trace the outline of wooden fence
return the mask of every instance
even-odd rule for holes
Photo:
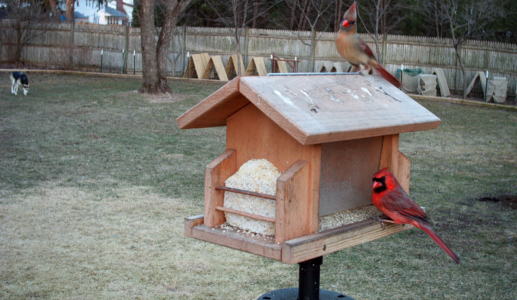
[[[40,35],[32,40],[25,48],[22,54],[22,61],[30,63],[65,68],[100,71],[102,61],[103,72],[141,73],[142,68],[140,34],[140,29],[117,25],[79,24],[52,24],[46,26]],[[252,57],[259,56],[268,59],[272,53],[283,58],[292,59],[296,57],[300,60],[299,72],[309,71],[310,48],[307,44],[316,39],[314,55],[314,70],[318,70],[324,61],[340,62],[344,70],[348,67],[335,49],[335,33],[318,33],[311,37],[311,32],[256,29],[241,29],[240,47],[246,67]],[[393,73],[399,68],[420,68],[426,73],[430,73],[434,67],[443,68],[450,89],[457,93],[462,90],[462,74],[450,39],[388,35],[386,45],[381,45],[385,50],[384,64],[387,70]],[[167,68],[173,76],[181,76],[187,61],[187,54],[207,53],[221,56],[225,65],[231,54],[236,54],[237,45],[234,36],[234,29],[214,28],[178,27],[173,34]],[[500,76],[508,78],[508,96],[515,97],[517,74],[517,45],[491,42],[469,40],[462,46],[462,54],[467,70],[467,79],[469,83],[478,71],[489,71],[491,76]],[[3,20],[0,30],[4,31],[0,36],[0,61],[8,60],[9,51],[13,40],[6,40],[7,33],[12,34],[12,26],[7,20]],[[367,35],[360,35],[367,44],[375,51],[373,40]],[[271,72],[271,63],[266,59],[266,66]]]

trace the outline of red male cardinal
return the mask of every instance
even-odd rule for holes
[[[380,221],[391,222],[399,224],[410,224],[425,231],[455,262],[459,264],[459,258],[429,226],[429,219],[423,210],[408,196],[394,176],[386,167],[373,175],[373,186],[372,203],[383,213],[392,219]]]
[[[356,69],[359,70],[361,65],[372,68],[380,74],[385,79],[398,88],[402,85],[399,80],[385,69],[375,58],[372,51],[365,42],[361,39],[357,33],[357,27],[356,20],[357,16],[356,7],[356,3],[354,2],[344,15],[344,19],[340,27],[340,30],[336,39],[336,46],[338,53]]]

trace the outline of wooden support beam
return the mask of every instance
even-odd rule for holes
[[[318,215],[318,211],[313,212],[313,200],[310,190],[309,165],[308,161],[298,160],[277,179],[277,190],[276,221],[275,240],[278,244],[287,240],[310,234],[312,227],[313,214]]]
[[[381,156],[379,166],[379,170],[387,167],[398,179],[398,168],[399,148],[398,150],[399,144],[399,134],[395,134],[393,135],[388,135],[384,136],[384,138],[381,152]]]
[[[398,175],[397,179],[402,187],[406,192],[409,196],[410,180],[410,160],[405,155],[400,152],[399,151],[398,160]]]
[[[193,237],[192,232],[193,227],[203,224],[204,220],[204,215],[196,215],[198,216],[194,216],[185,218],[184,223],[184,233],[185,237]]]
[[[224,223],[226,219],[223,212],[215,208],[219,206],[222,207],[224,203],[224,191],[214,188],[218,185],[223,185],[226,179],[227,179],[236,172],[236,151],[232,149],[228,149],[205,168],[205,186],[204,190],[205,198],[205,205],[204,209],[205,213],[204,225],[211,228]]]
[[[287,241],[282,244],[282,262],[289,264],[296,264],[311,259],[364,243],[413,228],[413,225],[386,224],[384,229],[377,220],[368,219],[363,221],[320,232]]]
[[[231,213],[243,216],[257,220],[259,220],[274,223],[277,221],[273,218],[266,217],[254,214],[248,213],[241,211],[225,207],[217,206],[215,209],[219,211]]]
[[[248,191],[240,189],[227,187],[223,186],[215,186],[216,189],[230,192],[237,193],[258,197],[264,198],[272,200],[276,200],[276,196],[260,193]]]
[[[282,251],[281,246],[275,243],[272,238],[256,235],[245,235],[247,234],[233,231],[223,230],[219,227],[215,228],[209,228],[203,225],[193,227],[192,233],[193,231],[193,238],[220,245],[257,255],[273,259],[280,261],[282,257]]]

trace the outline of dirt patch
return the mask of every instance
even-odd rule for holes
[[[186,99],[189,95],[178,93],[168,93],[164,94],[142,94],[145,101],[147,101],[150,103],[173,103],[182,101]],[[121,93],[122,96],[127,95],[131,95],[136,94],[139,92],[136,90],[135,90],[127,92]]]
[[[477,200],[481,201],[492,202],[497,202],[502,203],[508,206],[512,209],[513,209],[517,210],[517,196],[515,195],[499,195],[501,196],[489,197],[482,197]]]

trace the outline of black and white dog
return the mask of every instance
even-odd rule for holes
[[[16,95],[17,95],[18,88],[21,83],[22,86],[24,95],[27,95],[29,91],[29,82],[28,78],[24,73],[16,71],[12,73],[10,77],[12,84],[11,88],[11,92]]]

